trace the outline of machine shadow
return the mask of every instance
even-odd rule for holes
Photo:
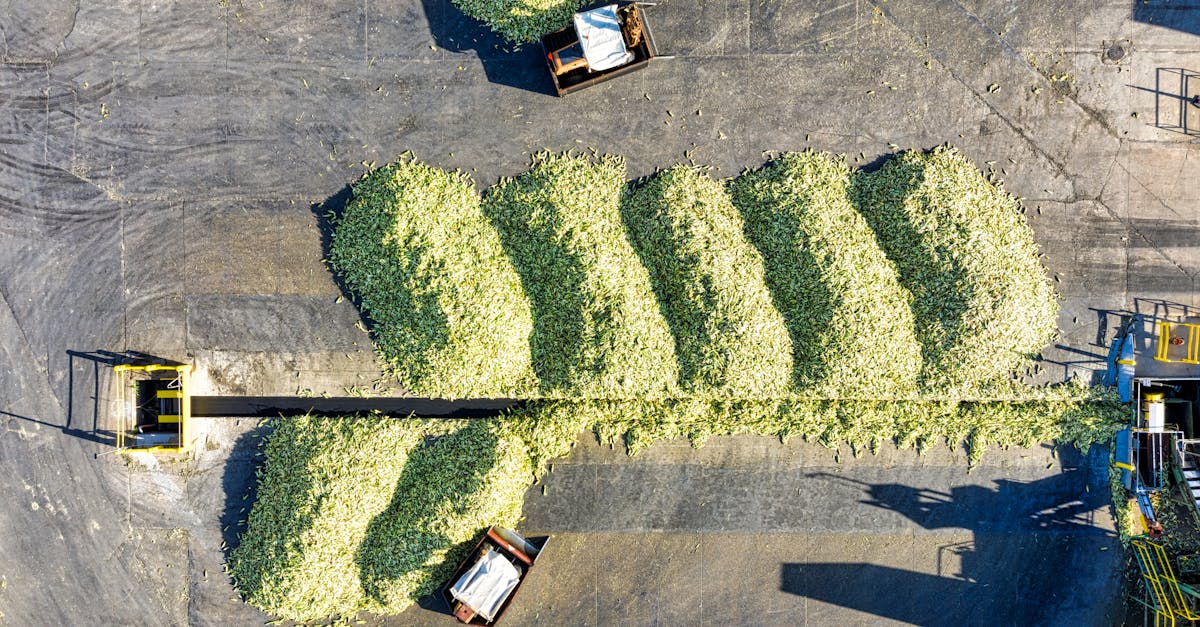
[[[1195,10],[1195,4],[1190,2],[1181,2],[1177,0],[1133,0],[1132,4],[1131,17],[1134,22],[1149,24],[1158,27],[1167,28],[1195,35],[1200,35],[1200,17]]]
[[[1087,371],[1087,379],[1082,382],[1090,386],[1113,386],[1117,384],[1117,364],[1122,340],[1134,321],[1134,313],[1126,310],[1116,310],[1091,307],[1089,311],[1095,316],[1095,333],[1084,348],[1075,348],[1062,343],[1057,343],[1036,358],[1036,362],[1044,367],[1054,367],[1062,370],[1056,381],[1065,383],[1078,374]]]
[[[265,459],[262,443],[274,428],[270,420],[254,429],[241,434],[234,443],[224,466],[222,477],[222,489],[224,496],[224,503],[219,519],[226,558],[240,543],[240,538],[247,528],[249,513],[257,498],[258,483],[257,478],[258,472]]]
[[[819,602],[809,612],[820,612],[820,603],[853,609],[887,619],[922,625],[955,625],[993,622],[1005,624],[1044,624],[1053,622],[1064,582],[1062,569],[1095,551],[1106,551],[1118,542],[1113,532],[1097,525],[1093,514],[1111,507],[1108,496],[1108,449],[1093,447],[1086,455],[1070,447],[1056,449],[1064,472],[1034,481],[995,480],[995,488],[973,485],[952,488],[947,492],[917,488],[899,483],[872,484],[841,478],[860,487],[866,498],[861,502],[901,514],[926,530],[965,530],[974,536],[966,541],[947,535],[947,543],[938,547],[935,566],[930,559],[916,554],[909,560],[888,556],[881,557],[882,564],[855,562],[784,563],[780,575],[780,590]],[[907,570],[887,564],[924,563],[924,570]]]
[[[1122,325],[1117,333],[1118,338],[1128,334],[1134,345],[1135,352],[1140,354],[1149,350],[1152,341],[1156,334],[1156,322],[1200,316],[1200,308],[1179,302],[1156,298],[1135,297],[1132,311],[1119,312],[1122,316]]]
[[[1094,386],[1114,386],[1118,384],[1118,362],[1122,341],[1131,341],[1136,353],[1146,352],[1155,332],[1156,321],[1179,319],[1200,316],[1200,307],[1158,298],[1134,297],[1132,309],[1118,309],[1088,308],[1095,316],[1095,334],[1083,349],[1058,344],[1053,347],[1057,353],[1052,356],[1042,355],[1037,359],[1040,364],[1062,367],[1062,381],[1069,379],[1073,371],[1090,370],[1091,374],[1088,384]],[[1187,232],[1184,237],[1200,234]]]
[[[541,47],[536,42],[522,45],[511,44],[480,21],[466,14],[449,0],[422,0],[433,38],[437,46],[449,52],[464,53],[474,51],[482,66],[489,82],[549,96],[557,95],[546,64],[542,58]]]
[[[1200,316],[1200,307],[1190,305],[1162,299],[1137,297],[1134,300],[1134,313],[1145,318],[1156,319],[1165,319],[1175,317],[1191,317]],[[1192,240],[1193,243],[1198,240]]]
[[[1195,122],[1200,116],[1200,108],[1193,104],[1193,98],[1200,94],[1200,73],[1185,68],[1175,67],[1157,67],[1155,73],[1155,83],[1153,88],[1129,84],[1128,87],[1154,95],[1154,127],[1193,136],[1200,135],[1200,123]]]
[[[100,420],[101,401],[106,401],[101,392],[102,372],[116,365],[138,363],[155,363],[167,365],[178,365],[178,363],[137,351],[130,350],[119,352],[103,350],[87,351],[67,350],[68,365],[67,374],[66,414],[64,424],[60,425],[6,412],[0,412],[5,415],[41,425],[60,429],[64,434],[104,445],[115,445],[116,433],[111,429],[101,427]]]
[[[782,591],[839,606],[851,608],[880,617],[915,625],[952,625],[975,624],[973,610],[955,611],[959,607],[975,602],[979,589],[994,582],[977,582],[908,571],[892,567],[861,563],[784,563],[781,570],[780,587]],[[1036,624],[1036,621],[1018,621],[1013,624]]]
[[[373,338],[376,333],[376,325],[362,306],[361,299],[345,282],[343,278],[328,262],[332,254],[333,239],[337,221],[340,219],[353,195],[352,185],[347,185],[320,203],[311,205],[310,209],[313,213],[320,236],[322,259],[331,279],[344,299],[353,304],[364,327]]]

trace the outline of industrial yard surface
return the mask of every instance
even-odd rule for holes
[[[714,166],[713,177],[732,176],[780,151],[810,148],[848,154],[851,164],[867,165],[899,149],[954,144],[1021,198],[1061,296],[1060,341],[1046,352],[1041,381],[1099,380],[1120,315],[1200,307],[1200,214],[1194,204],[1200,110],[1187,102],[1200,91],[1200,4],[1193,2],[974,1],[792,2],[665,0],[647,11],[663,54],[645,70],[562,99],[555,97],[538,47],[514,51],[445,0],[338,2],[74,2],[15,0],[0,18],[0,558],[0,624],[253,624],[271,619],[240,600],[221,567],[253,497],[257,421],[197,419],[195,457],[187,462],[111,456],[112,377],[99,350],[132,350],[197,364],[196,394],[289,396],[305,389],[339,396],[379,378],[370,340],[325,264],[324,214],[346,202],[349,182],[407,150],[428,164],[470,171],[481,187],[526,170],[532,150],[594,150],[626,156],[632,177],[680,161]],[[990,451],[970,474],[962,451],[937,446],[924,457],[886,447],[877,456],[755,437],[715,438],[698,452],[683,442],[661,443],[632,459],[584,438],[526,498],[524,533],[554,536],[506,618],[507,624],[1102,624],[1121,621],[1125,559],[1112,524],[1105,452],[1039,448]],[[452,624],[440,608],[415,607],[399,617],[361,617],[390,624]]]

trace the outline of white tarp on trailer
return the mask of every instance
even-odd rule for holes
[[[589,11],[574,14],[574,24],[589,68],[594,71],[601,71],[621,66],[633,60],[634,56],[626,47],[617,13],[617,4],[612,4]]]
[[[516,587],[520,578],[518,571],[509,561],[498,552],[491,550],[465,573],[460,578],[451,589],[451,595],[489,621],[493,620],[500,607]]]

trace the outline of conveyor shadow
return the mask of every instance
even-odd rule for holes
[[[118,352],[103,350],[88,351],[66,350],[68,361],[66,384],[67,388],[65,422],[61,425],[0,410],[0,414],[45,426],[60,429],[64,434],[100,444],[112,446],[116,441],[115,431],[101,424],[101,403],[106,400],[101,388],[102,373],[116,365],[128,363],[153,363],[179,365],[177,362],[130,350]],[[90,424],[78,424],[87,419],[79,413],[90,414]]]

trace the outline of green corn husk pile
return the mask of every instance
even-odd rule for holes
[[[674,389],[678,376],[670,331],[658,308],[647,271],[624,236],[619,207],[625,184],[625,167],[620,158],[543,154],[535,155],[533,168],[518,177],[502,181],[487,192],[482,208],[495,227],[521,279],[532,308],[534,325],[528,342],[543,394],[559,396],[632,398],[664,396]]]
[[[584,5],[584,0],[452,0],[465,13],[481,21],[512,43],[521,44],[538,41],[541,36],[570,25],[572,15]]]
[[[1018,203],[951,148],[900,154],[875,173],[854,173],[842,159],[819,153],[790,154],[728,182],[729,199],[710,180],[677,167],[634,187],[623,205],[624,167],[618,158],[538,154],[530,172],[492,187],[481,205],[467,178],[411,162],[393,164],[363,178],[335,234],[330,259],[376,324],[375,342],[390,372],[414,394],[445,397],[528,396],[599,398],[800,394],[830,398],[909,398],[919,393],[948,398],[988,398],[991,384],[1005,378],[1054,336],[1057,303]],[[778,371],[791,359],[791,387],[782,388]],[[789,335],[777,333],[781,316]]]
[[[844,160],[820,152],[788,153],[759,170],[743,174],[729,184],[733,203],[744,216],[748,238],[762,254],[766,267],[766,282],[792,336],[794,381],[801,392],[830,397],[869,398],[902,396],[915,390],[920,366],[920,348],[913,334],[914,324],[910,294],[898,284],[895,268],[877,244],[874,234],[850,201],[851,170]]]
[[[1040,389],[1039,397],[1021,401],[840,401],[816,399],[735,400],[712,399],[537,401],[503,418],[471,421],[440,421],[370,417],[282,419],[267,440],[257,497],[242,541],[229,558],[230,573],[247,602],[284,619],[309,621],[366,611],[397,614],[444,583],[484,529],[493,524],[512,527],[519,518],[524,495],[550,460],[567,455],[582,431],[592,429],[602,443],[624,443],[632,455],[659,440],[687,436],[698,446],[710,436],[749,433],[782,438],[800,437],[832,447],[847,441],[857,454],[876,451],[886,441],[922,450],[942,441],[966,445],[969,463],[976,463],[989,446],[1029,446],[1048,439],[1086,449],[1091,443],[1110,439],[1127,412],[1112,393],[1066,387]]]
[[[1007,376],[1054,333],[1056,303],[1018,204],[952,149],[900,154],[875,174],[854,173],[842,159],[815,153],[791,154],[727,183],[726,188],[689,168],[673,168],[628,191],[619,158],[538,154],[530,171],[491,188],[481,204],[468,179],[409,162],[390,165],[360,182],[334,237],[331,260],[377,325],[373,334],[386,365],[413,390],[450,397],[513,395],[534,400],[502,418],[472,422],[370,419],[284,419],[270,439],[247,532],[230,557],[230,570],[247,601],[284,619],[311,620],[363,611],[394,614],[443,582],[485,526],[516,523],[525,492],[553,459],[567,455],[580,433],[591,429],[603,443],[623,442],[632,455],[662,439],[686,437],[698,446],[711,436],[744,433],[851,445],[855,452],[875,451],[886,441],[923,450],[939,442],[966,447],[971,465],[989,448],[1053,440],[1082,447],[1110,438],[1126,416],[1113,394],[1071,385],[1034,389]]]
[[[444,583],[482,529],[493,523],[513,527],[519,518],[523,495],[534,479],[525,442],[503,429],[498,421],[443,421],[373,417],[314,418],[283,418],[267,440],[256,500],[240,545],[230,553],[229,572],[246,601],[278,617],[306,621],[363,611],[395,614]]]
[[[373,339],[389,372],[414,395],[453,398],[465,395],[505,397],[528,393],[534,386],[527,339],[533,324],[519,279],[508,260],[494,231],[480,212],[479,197],[467,175],[449,173],[407,159],[375,170],[353,186],[353,197],[337,222],[329,258],[332,266],[361,301],[362,309],[374,322]]]
[[[764,281],[762,257],[744,240],[742,219],[732,205],[722,185],[690,167],[676,166],[655,176],[634,190],[623,207],[626,229],[651,278],[663,313],[674,335],[682,387],[691,394],[743,397],[776,397],[788,391],[791,373],[792,347],[783,318],[774,307]]]
[[[1126,420],[1127,409],[1110,390],[1082,388],[1071,383],[1060,386],[1033,389],[1024,398],[983,400],[910,399],[885,401],[790,398],[767,400],[745,399],[674,399],[658,402],[624,401],[547,401],[536,404],[537,415],[555,416],[560,425],[573,415],[578,423],[590,423],[602,444],[623,442],[632,455],[659,441],[685,437],[700,447],[710,436],[752,434],[777,437],[784,441],[796,436],[831,447],[846,442],[857,452],[876,452],[883,443],[891,441],[901,448],[915,447],[920,452],[937,443],[966,447],[969,465],[977,464],[989,446],[1031,446],[1038,442],[1054,441],[1086,450],[1092,443],[1109,441]]]
[[[888,161],[878,172],[857,175],[853,197],[899,272],[901,283],[912,293],[917,336],[921,344],[924,362],[921,378],[927,389],[943,388],[939,393],[964,394],[974,387],[1007,374],[1041,349],[1056,336],[1057,297],[1038,259],[1037,245],[1016,199],[986,178],[970,161],[954,148],[942,147],[928,153],[905,152]]]

